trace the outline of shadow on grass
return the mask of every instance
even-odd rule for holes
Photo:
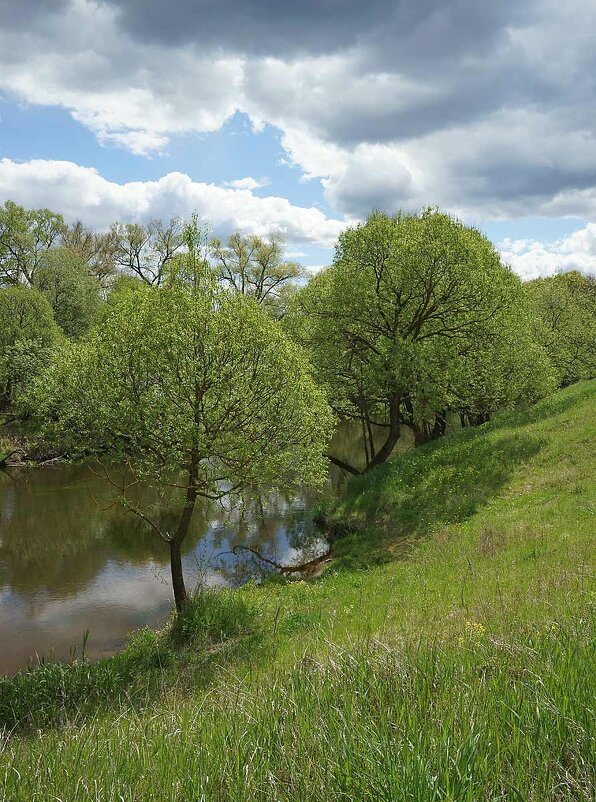
[[[522,426],[526,426],[552,418],[556,421],[556,417],[566,412],[570,409],[578,406],[590,399],[596,404],[596,380],[579,382],[561,390],[557,391],[526,410],[511,412],[500,415],[493,421],[480,428],[480,430],[491,430],[501,428],[516,428]]]
[[[390,536],[424,536],[440,525],[459,523],[467,519],[499,492],[508,481],[517,466],[533,457],[542,447],[544,440],[526,433],[502,433],[482,428],[462,431],[454,435],[419,448],[415,452],[387,463],[369,475],[354,479],[349,485],[345,510],[349,518],[355,516],[369,523],[380,523]]]

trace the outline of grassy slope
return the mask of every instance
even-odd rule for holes
[[[320,580],[269,585],[199,598],[181,633],[139,634],[125,655],[98,664],[48,668],[0,686],[0,715],[39,723],[59,721],[59,726],[5,739],[0,760],[0,797],[12,800],[243,800],[541,800],[594,799],[596,654],[594,648],[594,581],[596,382],[569,387],[525,413],[506,416],[486,426],[462,432],[400,458],[352,484],[331,516],[348,523],[354,533],[336,544],[337,561]]]

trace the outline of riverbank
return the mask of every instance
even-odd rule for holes
[[[596,687],[594,551],[596,382],[583,382],[551,396],[527,412],[503,416],[482,427],[462,431],[400,457],[368,475],[353,480],[341,502],[324,511],[329,520],[348,534],[334,543],[333,560],[321,578],[310,581],[273,580],[263,586],[198,595],[184,619],[158,633],[138,632],[125,652],[107,660],[41,668],[0,682],[0,716],[7,727],[21,730],[2,741],[0,787],[5,799],[134,800],[242,799],[253,800],[359,800],[592,799],[596,748],[593,700]]]

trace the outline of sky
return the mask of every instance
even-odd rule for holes
[[[8,198],[28,207],[47,207],[99,230],[116,220],[139,221],[198,213],[214,234],[222,237],[238,229],[248,233],[282,232],[288,255],[313,270],[330,263],[338,233],[376,208],[391,212],[437,206],[482,229],[518,274],[527,279],[571,268],[596,273],[596,0],[498,0],[294,0],[11,0],[0,0],[0,203]]]

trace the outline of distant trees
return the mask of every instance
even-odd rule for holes
[[[471,420],[485,419],[499,405],[508,405],[534,382],[539,389],[548,384],[548,375],[530,380],[530,363],[536,373],[541,365],[548,374],[547,360],[536,360],[536,346],[526,349],[514,341],[518,334],[527,340],[531,334],[523,318],[517,318],[522,306],[521,281],[502,265],[493,245],[477,231],[444,214],[430,210],[418,215],[373,213],[365,223],[348,229],[340,236],[333,264],[296,296],[287,322],[291,331],[307,347],[337,414],[360,421],[368,469],[388,459],[399,438],[402,424],[411,428],[416,444],[444,433],[448,410],[464,410]],[[377,423],[386,429],[386,441],[376,450],[371,428]],[[500,391],[490,394],[489,385],[498,375]],[[528,375],[526,381],[516,382],[510,371]],[[354,467],[341,463],[342,467],[357,473]],[[488,370],[490,374],[484,382],[480,375]]]
[[[91,274],[88,265],[78,253],[67,247],[60,247],[49,250],[44,256],[34,276],[33,285],[39,289],[48,300],[52,308],[56,322],[67,336],[74,338],[79,337],[89,329],[94,321],[101,303],[101,286],[97,277]]]
[[[167,224],[157,219],[151,220],[146,226],[137,223],[115,224],[111,230],[115,242],[114,257],[116,264],[126,272],[151,286],[160,286],[164,281],[168,265],[182,247],[182,221],[176,217]]]
[[[237,232],[230,236],[225,245],[217,238],[211,241],[210,248],[216,272],[223,285],[237,292],[250,297],[267,308],[276,316],[282,316],[288,299],[288,288],[293,282],[304,277],[304,270],[298,263],[286,260],[283,253],[283,240],[277,235],[270,235],[267,239],[255,235],[245,236]]]
[[[117,229],[113,225],[108,231],[102,232],[93,231],[85,227],[81,221],[77,221],[66,229],[61,238],[61,245],[71,251],[83,260],[87,266],[90,274],[96,278],[104,291],[108,289],[117,272],[116,254],[120,246]]]
[[[44,256],[60,239],[67,229],[61,215],[46,209],[27,210],[11,201],[7,201],[0,208],[0,285],[32,284],[38,268]]]
[[[325,476],[324,452],[331,432],[332,415],[301,351],[253,299],[222,289],[211,269],[196,252],[198,229],[192,224],[183,232],[187,248],[162,286],[122,287],[112,300],[99,325],[81,344],[71,344],[61,351],[37,386],[34,405],[48,430],[75,453],[125,462],[131,477],[117,487],[123,502],[169,544],[175,603],[180,610],[187,601],[180,554],[198,498],[216,499],[248,487],[292,487],[299,483],[321,483]],[[131,490],[143,480],[177,495],[180,509],[174,526],[166,530],[150,509],[139,507]]]
[[[581,379],[596,378],[596,279],[574,271],[534,280],[525,285],[525,291],[535,313],[535,338],[544,346],[556,371],[559,384],[565,386]]]
[[[37,289],[20,285],[0,288],[0,411],[6,411],[14,402],[18,395],[40,372],[48,362],[51,351],[60,335],[54,321],[51,307],[48,301]]]

